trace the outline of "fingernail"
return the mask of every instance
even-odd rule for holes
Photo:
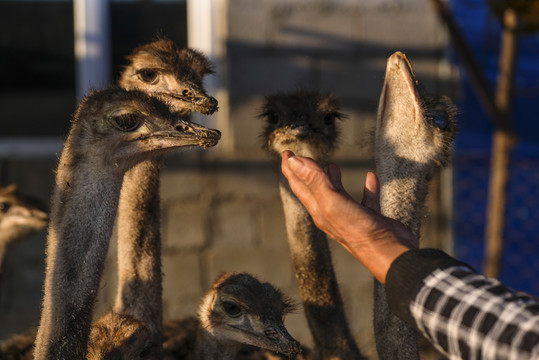
[[[303,161],[302,161],[295,156],[293,156],[289,158],[288,159],[287,161],[289,166],[296,174],[302,167],[303,169],[304,165]]]
[[[285,154],[289,157],[295,156],[295,154],[290,150],[285,150],[282,152],[282,156],[285,156]]]

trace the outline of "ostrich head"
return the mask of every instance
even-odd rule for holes
[[[451,146],[456,133],[456,110],[450,99],[444,96],[429,97],[419,85],[409,61],[403,53],[397,52],[390,56],[387,62],[385,78],[379,104],[375,146],[375,150],[381,154],[380,158],[384,158],[383,154],[391,154],[395,151],[398,158],[426,164],[433,162],[437,165],[445,165],[451,155]]]
[[[208,59],[201,53],[195,50],[187,48],[180,49],[175,43],[167,39],[162,39],[137,47],[127,58],[129,62],[124,68],[118,82],[119,86],[128,90],[137,89],[154,94],[170,104],[176,112],[188,113],[196,111],[206,115],[212,114],[218,110],[218,103],[216,99],[206,94],[203,85],[203,76],[213,73],[212,65]]]
[[[264,121],[264,127],[261,136],[264,149],[279,156],[285,150],[290,150],[299,155],[310,157],[322,162],[331,155],[336,147],[339,132],[338,127],[338,120],[345,116],[340,112],[337,98],[331,94],[322,95],[314,92],[300,90],[292,93],[278,93],[267,97],[260,116]]]
[[[220,137],[220,131],[209,129],[173,115],[168,106],[159,100],[141,91],[129,91],[114,87],[97,91],[89,95],[80,105],[73,119],[74,124],[70,134],[77,141],[65,142],[74,158],[92,158],[130,168],[135,163],[146,159],[157,152],[165,154],[175,149],[193,146],[210,147],[216,145]],[[105,148],[107,156],[102,156]]]
[[[210,290],[203,299],[199,309],[199,319],[204,330],[219,340],[230,341],[251,345],[291,356],[298,353],[300,349],[299,343],[290,336],[283,323],[283,317],[294,309],[292,302],[270,284],[261,282],[249,274],[243,273],[225,273],[218,277],[214,282]]]
[[[45,207],[37,198],[22,194],[19,190],[17,185],[12,184],[0,189],[0,238],[4,238],[3,242],[7,244],[30,235],[44,228],[48,223],[49,217],[45,211]]]

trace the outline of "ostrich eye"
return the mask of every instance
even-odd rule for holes
[[[222,304],[223,309],[224,309],[227,314],[233,317],[238,317],[241,313],[241,309],[236,303],[229,301],[223,301]]]
[[[117,129],[121,131],[128,132],[133,131],[140,127],[142,123],[142,119],[137,114],[129,113],[117,115],[111,118],[112,123]]]
[[[274,125],[278,123],[279,117],[278,119],[278,115],[272,112],[267,114],[267,118],[270,124]]]
[[[138,71],[138,77],[144,82],[150,84],[156,84],[158,81],[158,74],[157,70],[151,69],[143,69]]]
[[[441,130],[446,130],[449,124],[449,122],[445,114],[443,113],[437,112],[432,116],[431,121],[433,125],[437,127]]]
[[[11,204],[7,202],[0,202],[0,212],[6,213],[10,208],[11,206]]]
[[[324,124],[326,125],[330,125],[334,122],[334,118],[332,114],[326,114],[324,117]]]

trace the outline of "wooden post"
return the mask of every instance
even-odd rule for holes
[[[518,16],[513,9],[507,8],[504,13],[499,65],[499,76],[496,94],[494,95],[485,79],[481,67],[476,63],[473,53],[452,17],[447,4],[441,0],[430,0],[440,18],[446,25],[451,37],[452,42],[468,72],[471,84],[474,89],[483,108],[491,118],[494,130],[492,138],[491,164],[485,233],[485,253],[484,272],[486,276],[495,277],[499,276],[501,256],[503,248],[503,235],[505,223],[505,212],[507,193],[507,185],[509,174],[510,153],[515,143],[515,138],[512,127],[511,114],[511,104],[516,52],[517,30],[520,26]]]
[[[503,249],[503,236],[505,225],[505,213],[507,194],[507,185],[509,176],[510,154],[515,142],[511,123],[512,93],[515,64],[517,35],[516,31],[518,19],[516,13],[508,7],[504,13],[499,65],[499,75],[495,101],[496,107],[500,116],[501,123],[494,130],[492,141],[491,164],[485,235],[485,250],[484,275],[497,278],[500,272],[501,256]]]

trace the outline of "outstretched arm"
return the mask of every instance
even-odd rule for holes
[[[367,176],[362,204],[354,201],[342,186],[340,171],[336,165],[330,165],[326,173],[313,159],[297,156],[286,150],[282,158],[282,172],[287,178],[292,190],[310,213],[316,225],[343,246],[355,257],[382,283],[386,283],[388,302],[392,311],[404,320],[414,325],[443,353],[452,358],[523,359],[539,358],[539,300],[508,288],[496,280],[478,274],[468,266],[438,250],[432,249],[417,249],[417,241],[406,227],[398,222],[382,216],[379,212],[379,186],[376,176],[371,172]]]
[[[417,241],[408,229],[400,223],[381,215],[379,203],[379,184],[375,175],[370,172],[367,176],[362,204],[355,202],[342,186],[340,169],[334,164],[329,165],[327,173],[312,159],[298,156],[289,151],[284,151],[282,158],[282,172],[287,178],[292,190],[310,213],[316,225],[343,246],[371,272],[380,282],[385,283],[385,278],[391,264],[398,256],[412,248],[417,248]]]

